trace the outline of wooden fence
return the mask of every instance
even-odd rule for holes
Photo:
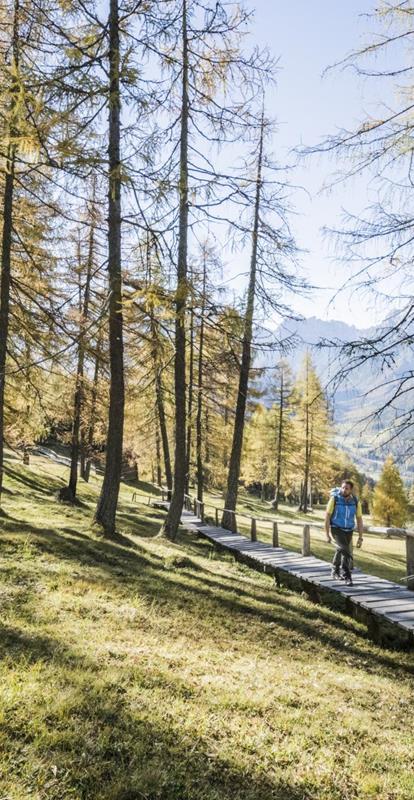
[[[324,524],[310,521],[306,523],[297,520],[281,519],[253,516],[216,506],[209,503],[207,508],[214,511],[213,521],[217,527],[221,527],[221,519],[224,512],[232,515],[233,520],[232,529],[237,532],[237,516],[250,520],[250,539],[257,542],[258,528],[259,523],[270,525],[272,530],[272,543],[273,547],[279,547],[279,530],[281,526],[302,528],[302,539],[301,552],[303,556],[311,556],[311,529],[325,530]],[[376,526],[364,526],[364,532],[383,535],[387,538],[396,537],[405,538],[406,546],[406,576],[404,580],[408,588],[414,591],[414,531],[405,529]],[[206,522],[206,503],[186,494],[184,498],[184,509],[193,512],[202,522]],[[159,486],[160,492],[159,504],[167,505],[168,500],[168,489]],[[154,495],[148,495],[148,503],[154,503]],[[138,493],[133,493],[132,502],[136,500]]]
[[[259,523],[270,525],[272,529],[272,543],[273,547],[279,547],[279,526],[302,528],[302,539],[301,552],[303,556],[311,556],[311,528],[325,531],[325,524],[310,521],[306,523],[300,521],[285,519],[272,519],[264,517],[252,516],[209,504],[208,508],[214,510],[214,522],[217,527],[221,527],[221,518],[224,512],[232,514],[233,520],[232,530],[237,531],[237,516],[250,520],[250,537],[252,541],[257,541]],[[364,526],[364,532],[381,534],[388,538],[395,536],[406,539],[406,576],[404,580],[408,588],[414,591],[414,531],[404,529],[373,526]],[[206,504],[186,494],[184,506],[188,510],[192,510],[196,516],[204,523],[206,518],[205,510]]]

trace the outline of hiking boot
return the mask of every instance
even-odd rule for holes
[[[343,579],[346,586],[347,585],[352,586],[353,584],[352,578],[350,573],[347,573],[343,575]]]
[[[341,576],[340,571],[338,567],[332,567],[331,576],[332,580],[340,580],[341,578]]]

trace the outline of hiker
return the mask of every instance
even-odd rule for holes
[[[333,559],[332,574],[333,579],[343,579],[347,585],[352,585],[351,569],[353,560],[351,550],[352,537],[356,518],[358,531],[357,547],[361,546],[363,539],[363,523],[361,502],[353,493],[353,481],[344,479],[340,488],[333,489],[326,509],[325,524],[326,537],[328,542],[335,541],[336,551]]]

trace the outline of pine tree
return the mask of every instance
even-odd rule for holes
[[[381,475],[375,487],[373,495],[372,510],[374,521],[388,527],[404,527],[407,521],[408,505],[408,499],[401,476],[391,455],[386,460],[383,467]]]

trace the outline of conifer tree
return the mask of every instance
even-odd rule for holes
[[[306,513],[309,509],[309,499],[312,494],[312,482],[316,479],[320,481],[322,475],[326,474],[329,464],[327,457],[330,431],[330,426],[327,401],[312,362],[311,356],[308,352],[304,358],[303,364],[296,383],[296,390],[298,398],[297,412],[295,423],[297,429],[298,455],[302,476],[300,498],[300,510]]]
[[[272,503],[273,508],[277,511],[281,488],[286,472],[291,471],[297,446],[292,418],[292,414],[294,410],[294,396],[291,371],[286,361],[282,360],[277,367],[275,377],[275,385],[273,391],[276,398],[272,409],[274,421],[275,441],[275,452],[274,499]]]
[[[388,527],[404,527],[407,521],[408,503],[408,499],[401,476],[392,456],[389,456],[385,462],[379,479],[374,490],[372,504],[372,512],[375,522],[379,523]]]

